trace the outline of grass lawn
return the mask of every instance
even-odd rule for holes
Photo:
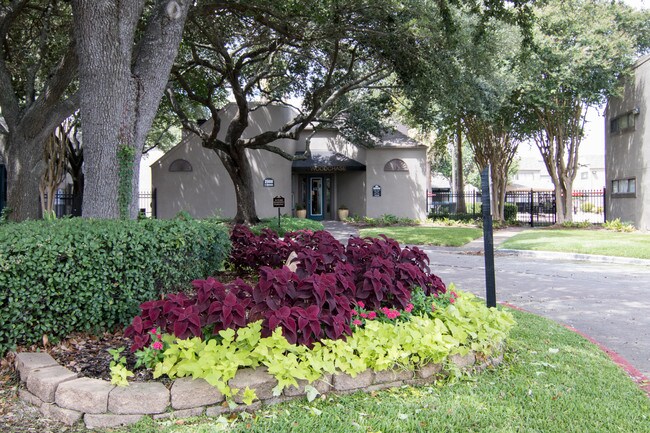
[[[406,227],[388,227],[368,228],[360,230],[360,236],[365,237],[376,237],[383,234],[390,238],[397,240],[400,244],[413,245],[424,245],[447,246],[455,247],[464,245],[473,240],[482,236],[482,230],[477,228],[467,227],[439,227],[410,226]]]
[[[308,219],[302,219],[282,216],[280,220],[280,227],[278,227],[278,217],[265,219],[251,228],[254,233],[259,234],[263,228],[269,228],[277,233],[282,237],[285,233],[300,230],[310,230],[314,231],[323,230],[323,225],[321,222]]]
[[[563,230],[542,229],[522,232],[505,241],[499,248],[503,249],[536,250],[579,253],[650,259],[650,234],[632,233],[624,233],[606,230]]]
[[[340,432],[490,432],[567,432],[604,433],[618,432],[633,433],[650,432],[650,399],[616,366],[596,347],[581,337],[550,321],[527,313],[513,311],[518,324],[512,332],[504,363],[496,369],[479,374],[472,378],[443,386],[403,387],[385,391],[328,397],[308,403],[305,398],[264,408],[253,415],[241,414],[237,417],[213,419],[197,418],[188,420],[155,422],[149,419],[137,425],[118,431],[134,433],[269,432],[323,433]]]

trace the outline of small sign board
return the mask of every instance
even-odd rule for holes
[[[281,196],[277,196],[273,198],[273,207],[276,208],[280,208],[285,207],[285,198]]]
[[[266,187],[274,187],[274,179],[272,178],[265,178],[263,181],[263,186]]]
[[[381,186],[379,185],[373,185],[372,188],[372,196],[375,197],[381,197]]]

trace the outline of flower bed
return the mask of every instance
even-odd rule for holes
[[[476,362],[481,368],[498,359],[513,322],[511,314],[487,307],[473,295],[455,291],[430,272],[427,255],[416,247],[403,249],[391,239],[350,238],[346,248],[326,232],[290,232],[282,240],[266,229],[259,236],[240,226],[233,230],[231,264],[242,273],[259,268],[259,278],[253,287],[239,278],[224,284],[212,278],[193,281],[195,292],[170,294],[164,299],[145,302],[124,335],[131,336],[137,361],[134,368],[150,368],[155,379],[164,375],[173,381],[169,390],[161,383],[129,383],[130,372],[120,349],[110,350],[112,382],[78,377],[46,356],[19,355],[16,365],[27,388],[21,392],[21,397],[38,405],[43,413],[71,424],[83,417],[87,426],[94,427],[134,422],[143,415],[173,416],[217,415],[227,411],[248,410],[257,406],[299,396],[313,399],[320,393],[371,390],[435,380],[442,375],[456,377],[472,369]]]
[[[202,379],[181,378],[174,381],[169,389],[159,383],[135,383],[127,387],[118,387],[100,379],[77,378],[76,374],[60,366],[47,353],[18,353],[16,359],[16,366],[24,386],[18,394],[22,400],[39,408],[42,414],[47,417],[71,426],[82,419],[87,428],[109,428],[136,423],[144,416],[151,416],[155,419],[170,418],[184,418],[204,415],[217,416],[230,412],[258,410],[262,404],[272,404],[295,398],[311,398],[319,394],[364,391],[368,392],[405,385],[421,385],[430,383],[455,371],[478,371],[490,365],[500,364],[502,357],[500,353],[495,353],[492,357],[482,360],[473,352],[468,352],[465,356],[455,355],[449,358],[446,370],[442,363],[425,365],[416,370],[399,369],[376,372],[368,369],[353,376],[345,373],[328,374],[316,381],[310,386],[301,381],[298,387],[291,386],[284,389],[281,395],[275,396],[272,391],[277,385],[277,380],[264,368],[239,370],[229,383],[232,388],[247,388],[253,390],[259,399],[250,405],[243,403],[244,395],[238,396],[229,404],[222,393]]]

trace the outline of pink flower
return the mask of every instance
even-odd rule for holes
[[[359,315],[357,314],[359,313],[355,310],[351,310],[351,316]]]
[[[351,323],[354,325],[358,326],[362,325],[362,321],[358,319],[356,319]]]
[[[450,298],[450,300],[449,300],[451,304],[455,303],[455,299],[454,298]]]
[[[156,337],[160,340],[162,336],[161,335],[159,332],[157,335],[156,333]]]
[[[157,341],[152,344],[153,349],[158,350],[162,350],[163,348],[163,343],[159,341]]]
[[[451,292],[451,296],[455,298],[458,297],[457,293],[453,291]]]
[[[360,301],[358,301],[357,304],[360,308],[365,308],[365,306],[364,302]]]
[[[375,319],[377,316],[376,312],[372,311],[367,314],[367,318],[371,320]]]
[[[435,304],[432,304],[431,308],[432,312],[436,310],[436,308]]]
[[[365,313],[363,312],[359,314],[361,315],[360,316],[363,318],[367,318],[369,316]]]
[[[157,334],[158,332],[158,330],[156,328],[152,328],[149,332],[152,334]]]
[[[406,307],[405,310],[408,314],[409,313],[413,310],[414,306],[414,305],[409,303]]]

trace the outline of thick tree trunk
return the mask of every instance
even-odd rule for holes
[[[10,219],[14,221],[21,221],[29,219],[41,219],[41,209],[39,197],[39,184],[43,172],[42,153],[42,145],[40,141],[28,140],[15,134],[10,134],[7,138],[7,144],[5,154],[5,163],[7,171],[7,207],[11,209]]]
[[[256,212],[254,194],[254,187],[252,177],[252,169],[244,148],[235,147],[230,149],[229,153],[216,150],[233,183],[236,197],[237,211],[234,222],[240,224],[254,224],[260,221]]]
[[[155,9],[136,48],[134,44],[136,27],[143,11],[145,0],[132,0],[128,2],[113,0],[73,0],[73,9],[80,61],[79,70],[81,105],[81,118],[84,135],[84,159],[86,176],[84,188],[83,217],[116,218],[120,216],[119,201],[120,194],[127,194],[131,200],[129,212],[131,218],[137,217],[137,201],[139,165],[145,138],[157,109],[179,46],[185,21],[191,2],[187,0],[157,0]],[[127,187],[120,183],[118,151],[123,145],[133,148],[132,176]]]

